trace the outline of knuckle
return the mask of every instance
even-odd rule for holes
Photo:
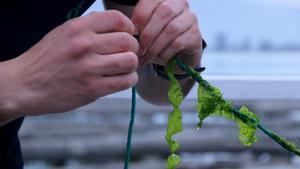
[[[114,26],[118,27],[122,27],[121,28],[126,26],[126,19],[123,14],[119,11],[115,10],[111,10],[109,13],[110,16],[113,21]]]
[[[108,86],[107,84],[108,90],[112,91],[116,91],[123,90],[127,89],[133,86],[137,83],[138,79],[138,76],[136,72],[126,75],[122,76],[124,77],[120,77],[120,78],[117,82],[113,83],[109,83]]]
[[[132,45],[132,38],[130,34],[123,32],[122,32],[118,34],[120,34],[119,44],[121,49],[121,50],[126,51],[130,50]]]
[[[92,94],[92,92],[93,94],[95,90],[93,82],[89,81],[85,83],[87,84],[84,86],[85,93],[88,95]]]
[[[184,45],[181,39],[175,39],[173,43],[173,48],[181,50],[184,49]]]
[[[126,68],[131,71],[133,71],[137,69],[138,65],[138,58],[136,54],[132,52],[128,52],[127,56],[126,57],[126,61],[125,65],[129,68]]]
[[[194,22],[198,23],[198,19],[197,15],[193,12],[189,12],[190,17]]]
[[[184,6],[189,8],[189,4],[188,0],[181,0],[181,1]]]
[[[77,34],[81,32],[82,30],[83,32],[83,25],[81,21],[81,19],[77,18],[75,19],[73,19],[67,22],[66,24],[66,28],[67,30],[70,34],[71,35]]]
[[[145,26],[146,23],[144,22],[147,20],[148,16],[148,14],[144,12],[143,8],[136,7],[134,10],[132,18],[132,21],[136,24],[137,24],[141,26]],[[140,0],[138,5],[141,6],[139,5],[144,3],[140,1],[142,0]]]
[[[117,58],[119,59],[116,59],[112,62],[109,64],[109,66],[115,68],[117,70],[122,70],[123,66],[122,58]]]
[[[84,87],[85,91],[85,94],[86,92],[88,96],[92,96],[93,97],[94,95],[98,95],[96,94],[99,88],[99,83],[98,85],[97,80],[90,79],[87,83],[88,84]]]
[[[89,15],[93,17],[98,18],[102,17],[102,13],[100,12],[94,11],[89,14]]]
[[[94,70],[98,70],[97,69],[99,65],[97,64],[98,63],[90,59],[85,59],[85,57],[81,63],[80,61],[80,66],[77,66],[77,69],[82,70],[83,73],[93,73]]]
[[[175,22],[171,22],[171,24],[170,22],[166,28],[166,33],[171,34],[173,34],[179,31],[179,25]]]
[[[138,65],[138,61],[137,56],[135,53],[131,52],[128,52],[126,53],[118,59],[115,60],[110,66],[114,67],[115,69],[119,69],[121,72],[126,73],[131,72],[137,69]]]
[[[70,43],[71,48],[71,52],[72,51],[75,53],[80,54],[78,53],[83,53],[88,51],[92,48],[93,44],[91,40],[87,38],[79,37],[75,37],[77,38],[73,38]]]
[[[191,29],[191,33],[189,34],[193,35],[193,37],[200,39],[202,39],[202,35],[200,31],[198,26],[196,25],[194,25]]]
[[[157,12],[160,18],[164,19],[169,18],[169,17],[174,15],[175,13],[174,8],[173,10],[172,6],[167,3],[163,3],[158,7]]]

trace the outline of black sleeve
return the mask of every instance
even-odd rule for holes
[[[120,4],[129,5],[137,5],[135,4],[139,1],[137,0],[110,0]]]
[[[20,144],[18,136],[18,132],[24,118],[20,118],[20,119],[15,120],[5,125],[0,127],[0,168],[3,169],[23,169],[23,161],[21,151]]]

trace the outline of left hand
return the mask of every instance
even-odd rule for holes
[[[156,63],[164,65],[168,62],[169,59],[176,55],[180,57],[187,64],[195,68],[200,63],[202,51],[202,36],[199,29],[197,17],[189,8],[188,0],[139,0],[139,2],[135,8],[133,13],[132,20],[137,27],[140,34],[140,38],[139,63],[141,65],[145,65],[149,63]]]

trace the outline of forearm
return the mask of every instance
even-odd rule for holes
[[[18,111],[17,98],[17,90],[13,89],[15,85],[15,81],[13,79],[14,70],[13,61],[11,60],[12,61],[0,62],[0,127],[13,120],[19,117],[21,117],[20,111]]]

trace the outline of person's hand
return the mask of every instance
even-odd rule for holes
[[[195,14],[189,9],[189,5],[187,0],[139,0],[139,2],[135,8],[133,13],[132,20],[140,33],[140,37],[139,64],[141,65],[145,65],[152,62],[157,62],[160,64],[166,64],[170,58],[176,55],[180,57],[184,62],[193,67],[197,66],[201,60],[202,46],[202,36],[199,30],[197,18]]]
[[[12,98],[23,115],[35,115],[68,111],[91,102],[102,96],[126,89],[132,86],[136,83],[138,78],[135,72],[138,64],[137,52],[139,47],[138,42],[133,38],[134,26],[130,20],[124,15],[116,11],[108,11],[100,13],[93,13],[87,16],[80,17],[69,21],[58,27],[49,33],[39,42],[26,52],[16,59],[10,62],[10,83],[5,90],[8,91],[7,98]]]

